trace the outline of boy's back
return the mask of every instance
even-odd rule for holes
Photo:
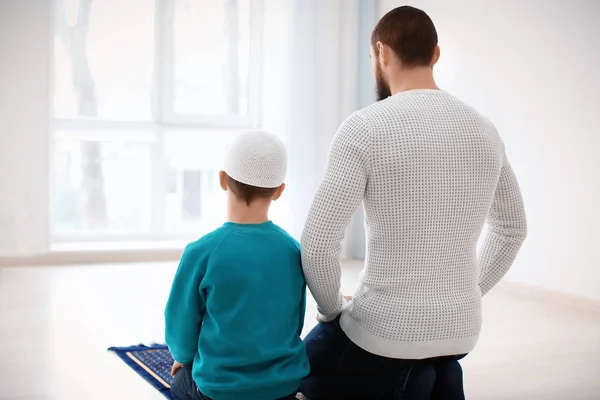
[[[189,245],[185,250],[166,309],[166,339],[175,359],[182,363],[193,363],[193,377],[202,393],[214,399],[265,398],[278,398],[294,392],[309,369],[304,346],[300,338],[304,320],[305,300],[305,284],[300,261],[300,246],[286,232],[271,222],[259,224],[237,224],[227,222],[220,228]]]
[[[224,170],[219,173],[220,185],[227,193],[227,222],[220,228],[186,247],[175,277],[165,312],[166,340],[175,361],[172,371],[174,377],[171,392],[176,400],[191,399],[238,400],[294,399],[302,379],[309,373],[309,366],[305,348],[300,336],[303,327],[306,299],[306,287],[301,265],[300,245],[267,218],[270,204],[280,198],[285,188],[287,156],[283,143],[275,136],[266,132],[255,131],[238,134],[227,155]]]

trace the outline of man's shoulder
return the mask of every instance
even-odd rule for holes
[[[409,124],[420,118],[425,118],[431,115],[443,112],[453,117],[458,115],[476,122],[486,129],[494,131],[495,127],[489,119],[472,106],[449,93],[441,90],[432,91],[416,91],[401,93],[375,103],[355,112],[369,128],[376,130],[380,128],[384,130],[392,123],[402,123]]]
[[[365,115],[364,110],[359,110],[354,112],[343,121],[340,126],[333,139],[332,146],[332,152],[338,145],[345,146],[349,145],[358,148],[364,149],[368,148],[370,134],[371,132],[369,119]]]
[[[396,113],[400,111],[401,112],[403,108],[402,103],[399,103],[395,97],[391,96],[386,99],[378,101],[367,106],[355,112],[357,118],[359,118],[363,120],[365,124],[370,125],[374,119],[379,119],[387,114],[391,112]]]
[[[428,103],[417,101],[417,92],[406,92],[397,94],[371,104],[355,112],[368,126],[377,125],[380,121],[391,117],[395,119],[408,115],[413,115],[420,105]],[[452,101],[456,100],[449,94],[440,91],[436,97],[442,96],[448,101]]]

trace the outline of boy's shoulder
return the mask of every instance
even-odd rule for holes
[[[225,225],[199,238],[198,240],[187,245],[185,252],[188,255],[197,255],[209,253],[222,253],[222,251],[216,251],[222,248],[225,253],[229,253],[232,246],[236,248],[241,245],[248,239],[248,232],[233,229]],[[272,229],[267,230],[270,234],[267,240],[271,243],[263,243],[268,246],[284,246],[288,251],[300,253],[300,243],[295,239],[286,231],[277,225],[272,224]],[[263,235],[261,240],[266,239]],[[265,232],[264,230],[259,232]]]
[[[301,249],[300,244],[296,239],[295,239],[285,230],[279,226],[275,224],[273,224],[274,229],[284,242],[288,243],[293,249],[298,251],[299,253]]]
[[[197,240],[188,244],[185,249],[185,253],[192,254],[210,252],[214,251],[232,232],[224,227],[222,226],[207,234],[206,234]]]

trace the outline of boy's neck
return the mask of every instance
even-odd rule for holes
[[[240,224],[261,224],[269,221],[268,213],[270,204],[270,201],[267,202],[258,200],[253,201],[249,206],[243,201],[234,200],[230,199],[228,203],[227,217],[227,221]]]

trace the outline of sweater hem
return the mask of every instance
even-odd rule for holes
[[[401,341],[383,338],[375,335],[364,329],[352,316],[349,311],[344,311],[340,319],[340,325],[342,329],[351,341],[364,350],[376,355],[389,358],[415,360],[455,355],[460,355],[470,353],[474,348],[479,338],[479,334],[473,336],[461,338],[416,342],[418,341]]]

